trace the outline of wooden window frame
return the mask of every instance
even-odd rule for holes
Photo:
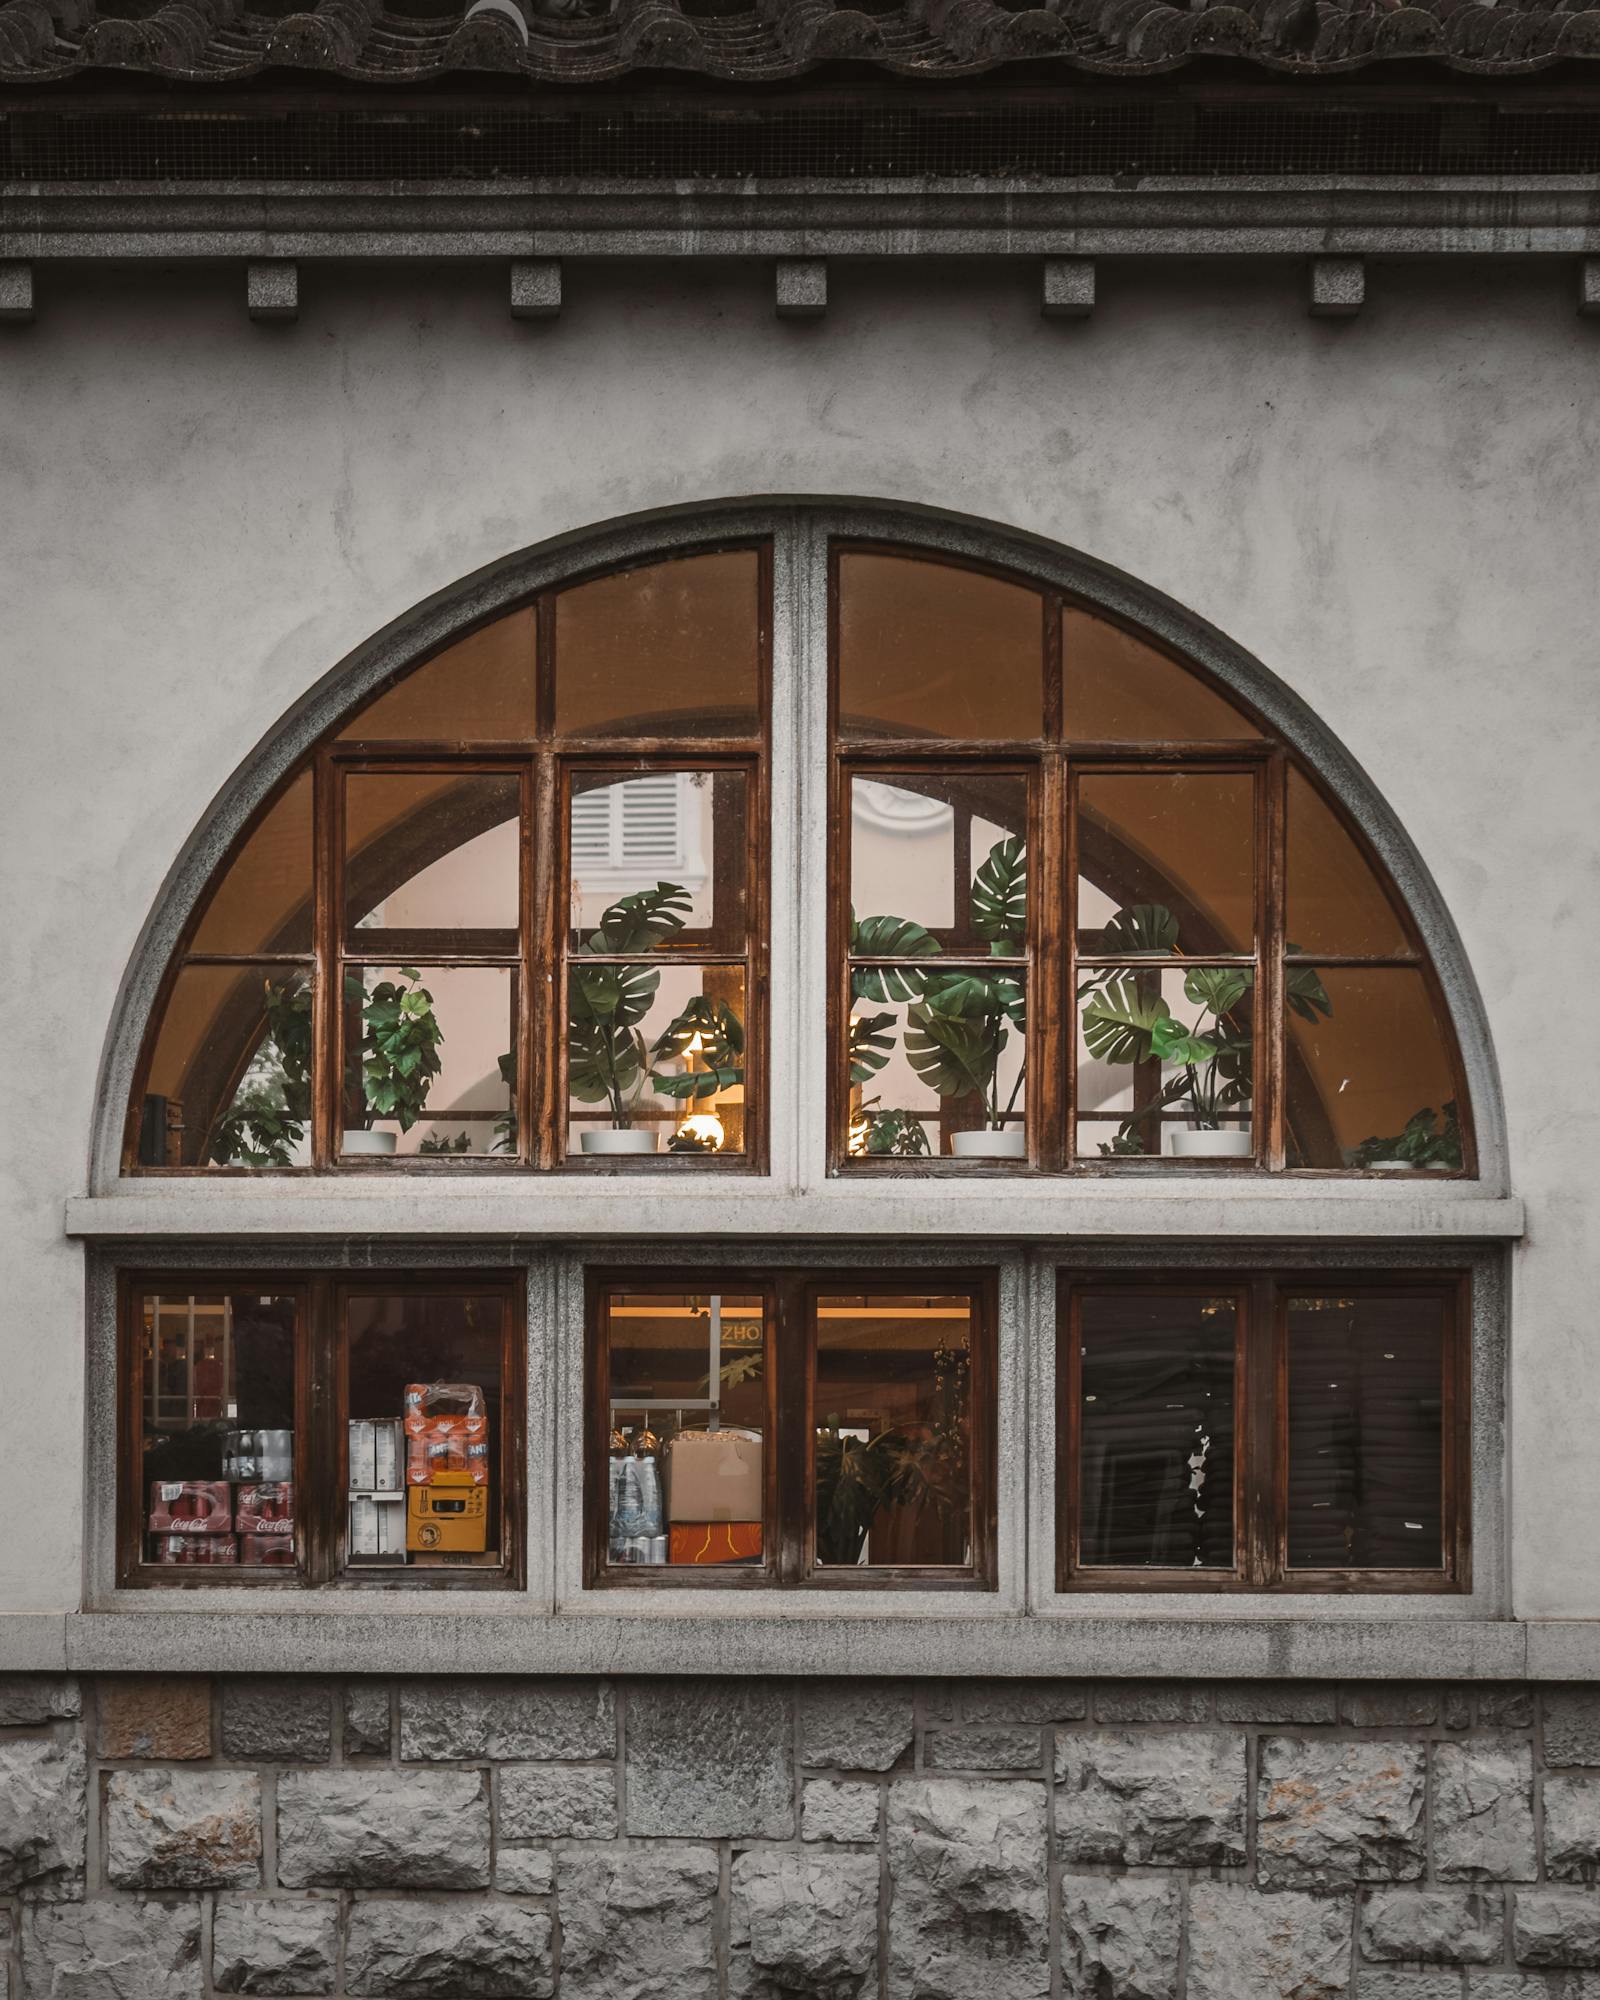
[[[1471,1276],[1466,1270],[1429,1271],[1375,1266],[1348,1273],[1325,1270],[1061,1270],[1057,1282],[1056,1422],[1056,1589],[1063,1593],[1195,1593],[1266,1595],[1469,1594],[1471,1590]],[[1422,1293],[1441,1301],[1444,1309],[1441,1368],[1441,1565],[1435,1569],[1292,1569],[1288,1563],[1288,1301],[1292,1296],[1332,1291],[1359,1297]],[[1082,1457],[1081,1302],[1086,1293],[1141,1296],[1227,1294],[1237,1297],[1234,1427],[1234,1566],[1230,1571],[1094,1566],[1079,1562]]]
[[[584,1507],[583,1578],[585,1589],[712,1590],[993,1592],[997,1588],[998,1282],[994,1272],[979,1269],[763,1267],[662,1270],[658,1267],[591,1269],[586,1273],[583,1476]],[[858,1568],[818,1564],[815,1553],[814,1393],[815,1303],[823,1293],[900,1293],[908,1290],[967,1293],[972,1300],[971,1473],[973,1563],[970,1567],[889,1565]],[[631,1566],[608,1563],[610,1376],[605,1307],[612,1293],[653,1290],[760,1294],[764,1304],[766,1400],[763,1555],[760,1567]]]
[[[1462,1167],[1451,1172],[1417,1167],[1386,1174],[1385,1179],[1473,1179],[1479,1171],[1471,1101],[1460,1045],[1431,955],[1389,872],[1346,806],[1242,696],[1164,640],[1081,596],[1015,569],[914,545],[841,534],[829,538],[827,561],[829,800],[828,1165],[829,1175],[911,1177],[1057,1175],[1122,1177],[1200,1172],[1238,1179],[1267,1173],[1311,1179],[1359,1177],[1360,1167],[1290,1167],[1287,1162],[1288,969],[1300,964],[1320,968],[1418,971],[1446,1046],[1461,1137]],[[1029,848],[1028,1153],[1024,1161],[849,1155],[848,1023],[850,1018],[851,784],[855,776],[892,775],[895,770],[959,770],[974,776],[1026,771],[1032,786],[1033,839]],[[1231,771],[1255,773],[1255,936],[1253,952],[1137,961],[1153,968],[1232,961],[1256,967],[1251,1157],[1085,1156],[1077,1152],[1077,1008],[1078,942],[1077,787],[1083,776]],[[1044,692],[1041,735],[1034,739],[956,739],[909,744],[901,736],[840,733],[840,561],[851,554],[872,554],[966,570],[1032,590],[1042,599]],[[1140,640],[1257,722],[1261,736],[1217,741],[1069,741],[1065,725],[1064,617],[1069,610],[1085,613]],[[1288,775],[1292,767],[1311,786],[1371,868],[1407,940],[1404,952],[1383,954],[1288,953],[1286,935]]]
[[[526,1586],[526,1276],[519,1272],[376,1271],[366,1275],[154,1268],[118,1273],[117,1582],[120,1589],[381,1590],[521,1590]],[[499,1565],[419,1570],[408,1563],[387,1569],[348,1566],[348,1351],[345,1304],[352,1295],[373,1293],[493,1297],[502,1303]],[[190,1292],[261,1292],[295,1299],[295,1569],[248,1565],[168,1566],[148,1561],[145,1551],[140,1300],[148,1293],[177,1296]]]
[[[767,1172],[767,1105],[774,547],[772,533],[715,538],[579,570],[449,636],[449,645],[532,606],[536,633],[535,711],[522,741],[370,740],[340,736],[337,722],[283,778],[230,844],[171,952],[153,1002],[126,1114],[121,1171],[137,1175],[496,1174],[532,1169],[589,1174]],[[739,767],[747,771],[748,875],[745,952],[731,956],[745,966],[747,1062],[745,1148],[737,1154],[586,1158],[566,1153],[565,1020],[565,889],[569,865],[565,773],[588,764],[628,772]],[[344,965],[379,962],[344,930],[343,804],[345,779],[355,773],[447,771],[462,775],[519,774],[522,785],[520,910],[515,950],[470,933],[437,932],[438,941],[406,962],[486,965],[512,969],[517,1151],[512,1155],[340,1157]],[[588,582],[681,560],[739,550],[756,554],[757,723],[753,732],[652,738],[554,733],[556,602],[561,593]],[[309,1168],[142,1164],[138,1158],[143,1105],[159,1031],[179,973],[192,964],[301,973],[313,982],[313,1062]],[[195,954],[191,950],[215,888],[265,817],[309,767],[313,775],[312,949],[309,953]],[[419,660],[362,696],[363,708],[426,662]]]

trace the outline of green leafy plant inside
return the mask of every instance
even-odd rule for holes
[[[1438,1114],[1432,1106],[1422,1108],[1410,1118],[1401,1133],[1388,1138],[1369,1137],[1354,1150],[1350,1164],[1364,1168],[1383,1162],[1402,1162],[1412,1168],[1459,1171],[1463,1163],[1462,1146],[1457,1103],[1449,1099]]]
[[[659,881],[654,888],[630,894],[607,909],[571,964],[568,997],[568,1082],[571,1095],[582,1103],[606,1103],[613,1129],[630,1129],[639,1099],[647,1083],[660,1095],[685,1103],[705,1099],[744,1083],[745,1036],[742,1022],[727,1001],[696,994],[649,1045],[640,1029],[659,989],[660,973],[648,964],[584,963],[584,956],[613,958],[653,952],[681,931],[692,900],[683,886]]]
[[[1105,1155],[1147,1152],[1147,1123],[1172,1106],[1181,1106],[1196,1129],[1219,1130],[1224,1117],[1248,1115],[1253,1090],[1253,1031],[1249,1008],[1254,982],[1253,968],[1192,966],[1184,973],[1183,996],[1198,1011],[1189,1022],[1176,1017],[1160,989],[1161,967],[1098,969],[1081,982],[1077,992],[1085,1049],[1094,1060],[1117,1066],[1154,1062],[1175,1066],[1152,1102],[1124,1119],[1112,1141],[1100,1148]],[[1143,903],[1120,910],[1104,927],[1101,950],[1107,955],[1180,959],[1179,922],[1164,905]],[[1290,966],[1286,972],[1285,999],[1291,1009],[1309,1022],[1332,1014],[1332,1003],[1320,975],[1310,967]]]
[[[295,978],[268,978],[263,981],[266,1031],[231,1102],[210,1133],[209,1154],[214,1164],[288,1168],[303,1140],[311,1109],[312,997],[310,985]]]
[[[865,1441],[848,1434],[849,1420],[830,1414],[818,1428],[815,1441],[817,1555],[823,1564],[852,1566],[860,1563],[873,1522],[886,1509],[904,1509],[917,1516],[931,1509],[943,1525],[966,1535],[969,1529],[968,1418],[971,1355],[965,1347],[939,1347],[934,1354],[934,1394],[928,1419],[921,1424],[894,1426]]]
[[[359,1057],[347,1067],[346,1099],[359,1107],[360,1125],[367,1130],[380,1120],[391,1120],[406,1132],[423,1117],[429,1092],[441,1068],[438,1051],[444,1039],[431,992],[422,985],[418,968],[401,966],[399,980],[378,980],[368,992],[359,974],[346,974],[344,989],[348,1005],[359,1008],[362,1031]]]
[[[906,1005],[902,1047],[915,1076],[941,1099],[978,1099],[985,1128],[1001,1130],[1013,1116],[1026,1079],[1025,1059],[1002,1103],[1000,1086],[1001,1058],[1013,1035],[1026,1040],[1026,995],[1021,979],[1011,972],[903,964],[857,967],[853,977],[853,1001]],[[975,875],[970,896],[971,925],[996,959],[1020,957],[1026,947],[1027,855],[1022,840],[1010,835],[994,845]],[[922,926],[896,915],[879,915],[851,921],[851,952],[858,956],[930,961],[942,955],[938,940]],[[881,1074],[895,1050],[895,1012],[854,1013],[850,1024],[848,1056],[851,1085],[864,1086]],[[927,1152],[926,1133],[906,1112],[875,1109],[876,1099],[863,1106],[868,1154]],[[921,1145],[909,1137],[908,1123],[923,1135]]]

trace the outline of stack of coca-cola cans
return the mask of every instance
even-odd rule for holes
[[[238,1562],[238,1546],[234,1528],[231,1487],[226,1481],[157,1481],[152,1484],[148,1526],[153,1542],[153,1560],[166,1565],[232,1564]]]
[[[234,1518],[239,1544],[240,1561],[258,1565],[292,1567],[294,1563],[294,1488],[289,1481],[240,1484],[235,1497]]]

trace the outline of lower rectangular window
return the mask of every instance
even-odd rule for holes
[[[591,1583],[709,1587],[993,1587],[993,1304],[989,1285],[944,1274],[874,1273],[871,1278],[786,1272],[696,1274],[692,1282],[606,1276],[591,1281],[589,1357],[588,1578]]]
[[[122,1299],[122,1421],[119,1496],[119,1571],[122,1582],[150,1586],[233,1583],[302,1587],[353,1583],[426,1588],[516,1584],[522,1575],[523,1280],[509,1277],[351,1281],[173,1273],[124,1279]]]
[[[1059,1466],[1059,1587],[1080,1589],[1459,1590],[1468,1589],[1469,1352],[1466,1280],[1458,1274],[1063,1275],[1058,1311]]]

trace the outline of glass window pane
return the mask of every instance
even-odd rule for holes
[[[1082,1157],[1133,1155],[1250,1157],[1252,1150],[1253,1040],[1253,972],[1247,967],[1133,965],[1082,972],[1078,990],[1077,1152]]]
[[[759,558],[749,549],[676,559],[596,579],[562,591],[555,600],[555,724],[559,735],[696,737],[753,735],[758,727],[760,660]]]
[[[309,953],[312,947],[312,773],[308,770],[294,780],[253,829],[219,878],[189,948],[194,954],[273,955]]]
[[[609,1156],[666,1153],[681,1157],[741,1152],[745,1145],[746,1089],[745,1002],[743,969],[667,961],[599,964],[572,962],[568,976],[568,1153]]]
[[[619,939],[641,926],[654,945],[740,952],[745,948],[749,833],[746,815],[746,776],[740,771],[654,771],[626,774],[578,771],[572,773],[569,821],[572,941],[608,920],[607,928]],[[615,908],[627,897],[651,897],[649,905],[633,913]],[[631,936],[614,949],[636,949],[647,937]]]
[[[174,981],[156,1034],[141,1114],[137,1157],[144,1166],[238,1165],[288,1167],[309,1164],[312,989],[309,975],[298,967],[190,966],[182,968]]]
[[[1291,1569],[1438,1568],[1443,1565],[1443,1373],[1445,1302],[1424,1294],[1382,1297],[1332,1294],[1293,1296],[1288,1302],[1288,1561]]]
[[[972,1357],[977,1312],[968,1295],[881,1295],[823,1296],[816,1304],[813,1396],[816,1466],[816,1556],[822,1567],[970,1566],[974,1563]]]
[[[345,912],[349,931],[516,931],[519,919],[521,780],[514,774],[478,775],[435,773],[350,774],[345,787]]]
[[[848,1152],[857,1158],[951,1155],[977,1160],[1026,1158],[1026,986],[1020,973],[933,972],[909,963],[899,967],[859,967],[852,975],[852,1006],[847,1057],[850,1069]]]
[[[1202,741],[1242,741],[1262,734],[1246,714],[1189,669],[1118,626],[1083,611],[1068,609],[1063,618],[1064,731],[1070,742],[1144,743]]]
[[[1411,948],[1403,926],[1375,870],[1349,831],[1318,790],[1292,766],[1288,778],[1286,934],[1294,950],[1345,955],[1390,956],[1408,954]]]
[[[839,558],[839,729],[841,736],[902,736],[909,739],[1034,740],[1043,731],[1043,600],[1037,592],[1002,579],[932,561],[850,551]]]
[[[768,1353],[764,1302],[755,1293],[683,1293],[651,1290],[612,1294],[605,1302],[603,1332],[607,1344],[610,1400],[606,1416],[609,1481],[607,1561],[616,1565],[759,1568],[763,1560]]]
[[[915,954],[922,939],[912,944],[907,927],[933,934],[944,949],[986,955],[1022,955],[1027,937],[1028,782],[1022,776],[946,773],[854,778],[851,793],[851,896],[853,912],[862,929],[852,948],[867,955]]]
[[[535,731],[536,618],[532,608],[521,609],[466,636],[420,666],[357,712],[339,733],[339,740],[497,745],[529,742]]]
[[[1452,1071],[1449,1029],[1438,1017],[1421,971],[1369,968],[1314,970],[1290,965],[1286,1097],[1289,1165],[1321,1168],[1458,1170],[1464,1162]],[[1304,1005],[1295,1005],[1297,985]]]
[[[1197,1294],[1163,1296],[1111,1292],[1085,1294],[1080,1302],[1081,1373],[1078,1560],[1085,1567],[1231,1569],[1234,1563],[1234,1419],[1237,1300]]]
[[[164,1566],[255,1565],[293,1568],[295,1560],[294,1462],[296,1301],[292,1296],[218,1291],[145,1294],[140,1300],[138,1330],[142,1353],[140,1427],[143,1454],[140,1485],[145,1559]]]
[[[348,1414],[349,1558],[360,1564],[410,1565],[418,1570],[495,1566],[501,1563],[503,1394],[503,1365],[507,1300],[495,1294],[418,1291],[355,1294],[345,1301]]]
[[[344,1156],[390,1154],[435,1156],[515,1154],[517,1146],[512,1107],[514,1068],[513,973],[506,967],[423,966],[349,968],[345,974],[346,1122],[341,1148]]]
[[[1080,951],[1117,956],[1145,948],[1194,956],[1252,950],[1255,922],[1254,780],[1249,772],[1086,775],[1079,784],[1077,819]]]

